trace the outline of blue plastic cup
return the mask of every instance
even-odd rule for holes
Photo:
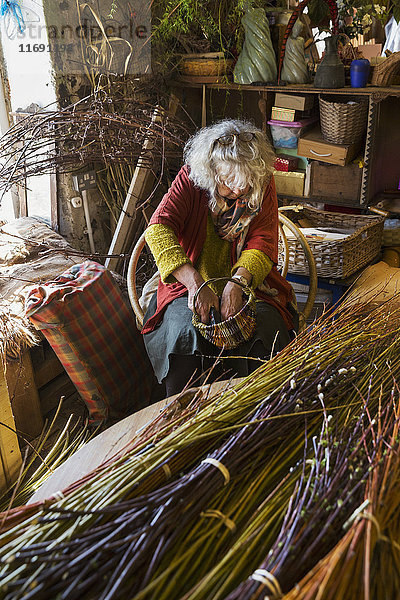
[[[350,77],[351,87],[359,88],[364,87],[367,85],[368,78],[370,69],[370,65],[369,60],[365,59],[356,59],[358,60],[353,60],[350,66]]]

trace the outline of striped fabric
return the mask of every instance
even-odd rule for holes
[[[92,261],[87,261],[72,267],[53,281],[29,287],[26,297],[26,313],[35,328],[41,331],[49,342],[88,408],[90,421],[95,424],[109,418],[119,419],[148,405],[154,379],[141,336],[137,330],[133,313],[112,276],[103,266]]]

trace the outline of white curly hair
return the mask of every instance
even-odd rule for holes
[[[243,120],[227,119],[201,129],[188,140],[184,148],[184,159],[189,168],[189,177],[196,186],[209,192],[209,206],[212,211],[215,207],[215,192],[218,184],[224,184],[231,188],[245,189],[248,184],[251,188],[248,204],[251,209],[258,209],[262,201],[262,191],[265,183],[269,180],[272,173],[275,154],[273,149],[263,132],[251,123]],[[232,144],[226,145],[221,144],[217,141],[220,137],[243,132],[251,132],[255,135],[251,141],[242,141],[236,135]]]

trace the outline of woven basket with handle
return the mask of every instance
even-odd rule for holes
[[[295,222],[302,219],[307,221],[307,227],[320,228],[327,230],[337,230],[348,231],[349,235],[341,239],[323,241],[306,238],[315,260],[317,275],[324,277],[346,278],[368,264],[379,254],[381,245],[383,228],[385,217],[368,215],[355,215],[324,211],[305,205],[304,206],[294,207],[294,211],[288,211],[289,218]],[[287,237],[289,258],[288,272],[304,274],[308,272],[308,265],[305,261],[305,255],[297,239]]]
[[[202,284],[195,294],[193,301],[193,313],[192,322],[195,328],[202,334],[204,338],[218,347],[228,350],[232,349],[249,340],[253,337],[256,327],[256,299],[253,291],[250,287],[242,285],[238,280],[227,277],[211,279]],[[217,281],[231,281],[242,286],[244,295],[247,296],[247,300],[239,312],[235,315],[221,322],[211,322],[207,324],[202,323],[195,309],[195,305],[198,295],[203,287]]]
[[[319,100],[320,112],[321,132],[324,139],[329,142],[336,144],[351,144],[361,139],[365,133],[368,113],[368,99],[357,99],[355,100],[347,98],[340,100],[328,97],[324,98],[320,95]]]

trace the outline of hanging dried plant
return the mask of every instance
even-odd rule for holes
[[[113,165],[125,165],[129,167],[137,164],[140,156],[140,165],[146,168],[160,171],[163,161],[181,157],[183,145],[190,133],[180,121],[170,116],[167,111],[134,97],[111,97],[105,90],[101,90],[86,99],[64,109],[58,110],[41,110],[22,119],[0,138],[0,191],[6,192],[14,183],[24,184],[26,177],[54,172],[70,172],[90,163],[100,163],[106,166]],[[151,141],[152,151],[143,152],[143,145],[146,140]],[[158,110],[158,118],[154,119],[155,110]]]

